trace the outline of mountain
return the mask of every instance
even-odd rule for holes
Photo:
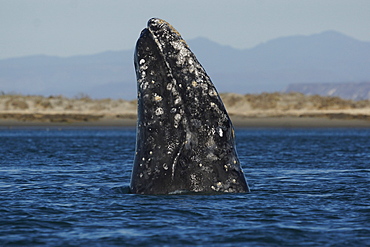
[[[136,94],[134,69],[132,59],[133,61],[133,51],[111,51],[92,55],[67,57],[66,58],[41,55],[0,60],[0,91],[7,92],[13,92],[25,94],[58,95],[75,96],[79,94],[88,94],[96,98],[106,98],[104,97],[134,99]]]
[[[250,92],[254,93],[264,91],[268,92],[275,91],[280,91],[285,88],[290,84],[295,83],[332,82],[354,82],[369,81],[370,77],[370,42],[365,42],[359,41],[334,31],[329,31],[309,36],[295,36],[279,38],[259,45],[251,49],[223,52],[223,49],[214,52],[209,62],[206,58],[207,54],[197,47],[193,49],[197,55],[202,60],[207,71],[211,76],[214,82],[219,81],[219,91],[239,92],[241,93]]]
[[[308,95],[335,96],[345,99],[359,100],[363,100],[370,99],[370,82],[362,82],[360,83],[301,83],[291,84],[283,91],[287,93],[292,92],[299,92]]]
[[[219,92],[255,93],[281,91],[290,84],[302,83],[329,82],[333,83],[344,82],[357,82],[370,81],[370,42],[363,42],[334,31],[327,31],[322,33],[306,36],[293,36],[278,38],[261,44],[249,49],[241,50],[221,45],[204,38],[199,38],[188,41],[189,45],[215,84]],[[26,94],[57,95],[61,94],[71,97],[81,94],[87,94],[94,98],[102,98],[106,97],[132,99],[136,98],[136,81],[133,63],[133,49],[124,51],[111,51],[92,55],[68,57],[38,56],[32,56],[0,60],[0,90],[7,93],[14,92]]]

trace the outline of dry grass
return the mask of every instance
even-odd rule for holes
[[[363,119],[370,120],[370,100],[357,101],[346,100],[336,97],[324,97],[316,95],[309,96],[298,93],[273,93],[251,94],[242,95],[233,93],[229,93],[220,95],[230,115],[246,117],[282,117],[282,116],[339,118],[352,119]],[[0,119],[8,118],[21,119],[21,121],[59,121],[63,122],[84,121],[94,121],[104,117],[119,119],[125,118],[132,119],[136,117],[137,105],[137,100],[129,101],[124,100],[102,99],[96,100],[92,99],[86,95],[80,95],[74,98],[67,98],[63,96],[52,96],[48,97],[36,96],[15,95],[0,95]]]
[[[246,102],[250,104],[251,109],[258,110],[270,110],[274,109],[279,110],[332,110],[357,109],[370,108],[370,101],[368,100],[359,101],[347,100],[337,97],[313,95],[310,96],[299,93],[273,93],[251,94],[241,95],[229,93],[220,95],[227,107],[231,107],[242,104]]]

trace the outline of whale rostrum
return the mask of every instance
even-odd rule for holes
[[[220,97],[206,72],[179,33],[166,21],[157,18],[153,18],[148,21],[147,27],[142,31],[136,45],[134,60],[137,79],[138,101],[138,112],[136,150],[131,179],[130,189],[132,193],[143,194],[165,194],[189,192],[213,193],[218,192],[249,192],[249,188],[245,179],[236,151],[234,130],[232,124]]]

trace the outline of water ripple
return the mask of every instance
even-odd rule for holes
[[[54,131],[16,129],[18,130],[0,130],[0,154],[4,154],[0,160],[0,246],[165,246],[173,245],[242,246],[367,246],[370,240],[370,212],[368,186],[370,179],[369,157],[370,151],[370,131],[350,129],[322,130],[237,130],[238,153],[252,192],[247,194],[218,194],[134,195],[129,193],[129,183],[135,143],[135,131],[122,129],[82,129]]]

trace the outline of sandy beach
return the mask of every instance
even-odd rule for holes
[[[270,93],[243,95],[228,93],[221,96],[235,127],[264,128],[310,128],[351,127],[370,128],[370,101],[358,101],[346,100],[335,97],[307,96],[297,93],[282,94],[278,93]],[[17,95],[0,95],[0,127],[5,128],[27,127],[36,126],[61,127],[80,127],[84,126],[97,127],[132,127],[136,126],[137,104],[136,100],[131,101],[107,99],[94,100],[87,96],[76,98],[68,98],[61,96],[52,96],[48,97]]]

